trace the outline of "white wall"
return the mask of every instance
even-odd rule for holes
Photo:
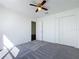
[[[2,21],[0,21],[0,45],[0,49],[4,48],[3,47],[2,35]],[[0,20],[2,19],[2,14],[1,16],[2,12],[2,8],[0,8]]]
[[[0,7],[0,43],[1,43],[1,39],[2,35],[6,35],[9,40],[15,45],[21,44],[27,42],[31,40],[31,19],[28,18],[22,15],[21,14],[14,11],[9,10],[11,9],[5,9],[7,8]],[[0,44],[0,45],[1,45],[2,44]]]
[[[39,40],[43,40],[55,43],[63,44],[76,47],[79,47],[79,8],[76,8],[76,9],[66,11],[53,15],[51,15],[41,18],[40,17],[37,21],[37,39]]]

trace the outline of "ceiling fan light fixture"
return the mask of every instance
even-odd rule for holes
[[[38,10],[41,11],[43,9],[40,7],[38,7]]]
[[[47,11],[48,9],[43,6],[46,2],[46,0],[43,0],[43,2],[39,3],[35,5],[36,4],[29,4],[32,6],[37,7],[37,8],[35,12],[37,12],[43,10]]]

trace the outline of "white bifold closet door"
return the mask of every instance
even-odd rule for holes
[[[77,25],[77,46],[79,49],[79,12],[77,16],[76,19],[77,17],[77,23],[76,21]]]
[[[50,17],[50,18],[47,19],[43,21],[43,40],[46,41],[56,43],[56,22],[55,18]],[[51,21],[51,19],[52,19],[52,20]]]
[[[59,36],[59,40],[61,44],[63,44],[71,46],[76,46],[77,44],[77,38],[78,40],[77,35],[77,18],[76,20],[75,16],[71,16],[69,17],[63,17],[58,20],[60,20],[59,25],[60,28],[58,29],[60,30],[59,33],[60,33]]]

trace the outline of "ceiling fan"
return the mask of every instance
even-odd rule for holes
[[[42,9],[46,11],[49,10],[43,6],[46,2],[46,0],[43,0],[43,2],[36,4],[38,5],[32,4],[29,5],[32,6],[37,7],[36,11],[35,12],[41,11]]]

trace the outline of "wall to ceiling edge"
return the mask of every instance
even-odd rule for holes
[[[37,40],[42,40],[50,42],[62,44],[77,47],[75,48],[79,48],[79,8],[74,9],[70,10],[55,14],[56,15],[51,15],[41,18],[37,19]]]

